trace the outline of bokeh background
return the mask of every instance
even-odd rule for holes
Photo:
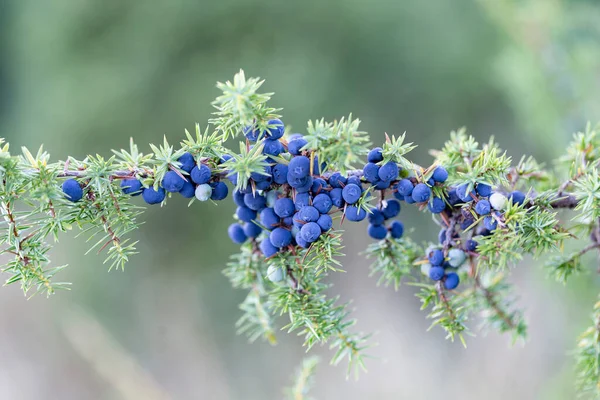
[[[377,144],[385,133],[403,133],[420,146],[412,156],[417,163],[428,163],[428,149],[441,146],[451,130],[464,126],[482,142],[492,134],[515,159],[529,153],[548,163],[562,151],[572,132],[600,119],[600,7],[595,0],[439,0],[419,1],[371,0],[289,1],[261,0],[181,1],[1,0],[0,5],[0,136],[8,139],[14,151],[25,145],[34,149],[43,143],[56,159],[93,153],[109,156],[111,148],[126,147],[131,136],[148,152],[147,142],[160,142],[165,133],[175,143],[197,122],[204,124],[211,114],[210,101],[218,94],[214,82],[230,79],[238,69],[266,79],[265,90],[276,92],[272,104],[283,108],[284,121],[302,133],[308,119],[340,117],[354,112]],[[17,285],[0,289],[0,399],[278,399],[304,354],[299,338],[280,334],[280,345],[250,344],[234,331],[244,293],[231,289],[221,270],[235,249],[225,235],[234,207],[227,201],[217,206],[195,204],[189,209],[184,199],[175,199],[165,208],[150,208],[138,233],[141,251],[123,271],[107,273],[101,257],[85,256],[85,238],[66,235],[52,253],[55,264],[70,263],[61,278],[74,283],[72,291],[25,300]],[[368,261],[357,253],[369,243],[363,226],[349,226],[346,239],[345,273],[330,277],[343,300],[352,300],[360,331],[376,332],[368,373],[346,381],[344,367],[330,367],[327,347],[315,350],[322,358],[313,395],[319,399],[573,399],[573,364],[570,354],[577,334],[586,326],[599,283],[594,274],[579,276],[568,288],[547,279],[539,261],[525,260],[512,276],[530,324],[530,341],[524,346],[510,347],[509,338],[491,334],[468,339],[469,349],[446,341],[439,329],[426,333],[427,323],[411,288],[377,288],[375,278],[369,278]],[[435,240],[438,232],[427,218],[410,209],[401,216],[417,240]],[[597,261],[589,258],[591,271]]]

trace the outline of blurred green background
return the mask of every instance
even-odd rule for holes
[[[183,130],[209,119],[216,81],[230,80],[239,69],[266,79],[265,90],[276,92],[271,104],[283,108],[284,121],[302,133],[308,119],[340,117],[354,112],[377,144],[388,134],[407,132],[408,139],[419,145],[412,158],[423,165],[429,161],[428,149],[442,146],[450,131],[465,125],[481,141],[492,135],[516,159],[527,153],[549,162],[560,153],[572,132],[600,119],[600,7],[596,1],[539,0],[319,1],[138,1],[0,0],[0,136],[7,138],[15,152],[22,146],[36,148],[43,143],[56,159],[93,153],[109,156],[111,148],[126,147],[131,136],[148,152],[147,142],[159,142],[166,133],[173,143],[183,138]],[[138,233],[141,252],[124,271],[107,273],[101,257],[85,256],[85,239],[67,235],[52,252],[55,264],[71,264],[61,278],[73,283],[73,291],[25,300],[17,286],[0,289],[0,399],[281,399],[281,390],[303,356],[300,340],[280,334],[280,345],[252,344],[234,333],[243,293],[232,290],[220,270],[236,248],[228,242],[226,231],[234,207],[229,203],[188,207],[184,199],[175,199],[165,208],[150,208]],[[548,280],[537,262],[526,259],[512,276],[530,324],[530,340],[525,347],[509,347],[509,338],[492,334],[468,340],[468,350],[444,340],[441,330],[426,331],[428,324],[410,287],[398,291],[376,287],[376,279],[368,277],[368,261],[357,254],[369,243],[363,225],[347,227],[345,268],[349,272],[330,277],[343,300],[353,299],[359,330],[376,333],[368,372],[357,381],[345,379],[345,368],[320,364],[314,396],[319,399],[573,399],[572,350],[577,333],[586,326],[599,279],[590,274],[576,278],[568,288]],[[433,223],[413,209],[401,216],[417,240],[430,240],[438,235]],[[327,361],[331,354],[324,348],[315,350]]]

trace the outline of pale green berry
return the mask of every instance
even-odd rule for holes
[[[466,255],[464,251],[460,249],[450,249],[448,253],[449,263],[451,267],[457,268],[459,267],[464,263],[466,259]]]
[[[198,185],[195,191],[195,195],[198,200],[202,201],[206,201],[210,199],[212,194],[212,189],[210,185],[208,184],[200,184],[202,185]]]
[[[282,281],[284,277],[283,273],[282,268],[275,266],[272,265],[268,267],[267,272],[267,278],[272,282],[276,283]]]
[[[494,209],[499,211],[503,210],[506,206],[507,202],[507,198],[503,194],[496,192],[489,197],[489,201],[491,205]]]
[[[274,204],[278,197],[278,193],[275,191],[270,191],[265,195],[266,199],[266,206],[272,208],[274,207]]]
[[[421,273],[426,276],[429,276],[429,272],[431,268],[432,267],[430,263],[423,263],[425,264],[421,264]]]

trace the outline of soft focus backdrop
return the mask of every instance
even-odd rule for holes
[[[147,142],[160,142],[165,133],[175,143],[197,122],[204,125],[211,113],[210,101],[218,94],[214,82],[230,79],[239,68],[266,79],[265,90],[277,92],[271,104],[284,108],[284,121],[303,133],[308,119],[341,117],[352,112],[378,144],[385,133],[403,133],[419,145],[412,158],[423,165],[429,161],[428,149],[442,146],[450,131],[464,125],[481,141],[493,135],[515,159],[529,153],[548,163],[560,153],[572,132],[583,128],[587,120],[600,121],[600,9],[596,1],[522,0],[399,1],[395,0],[214,1],[175,0],[166,2],[66,0],[4,0],[0,2],[0,131],[15,151],[24,145],[36,149],[42,142],[56,159],[93,153],[109,156],[111,148],[126,147],[131,136],[148,152]],[[235,249],[225,234],[234,209],[228,200],[217,206],[174,199],[166,208],[150,208],[138,233],[141,253],[122,271],[107,273],[101,257],[85,256],[85,238],[65,237],[52,253],[55,264],[70,263],[61,278],[73,282],[73,291],[25,300],[17,285],[0,289],[0,399],[277,399],[304,354],[298,339],[281,334],[279,346],[248,342],[234,331],[244,293],[233,290],[220,271]],[[364,225],[347,227],[345,269],[349,272],[331,277],[343,300],[353,299],[359,330],[376,333],[368,372],[357,381],[345,379],[345,368],[328,366],[328,349],[316,349],[322,356],[314,396],[319,399],[571,399],[573,394],[571,351],[577,334],[585,326],[600,282],[593,273],[579,277],[567,288],[547,279],[538,262],[525,260],[512,275],[530,323],[530,341],[524,346],[509,346],[509,338],[491,334],[468,339],[469,348],[445,341],[440,329],[426,333],[427,323],[411,288],[377,288],[375,278],[369,278],[368,262],[357,253],[368,244]],[[417,240],[435,240],[438,231],[430,221],[414,209],[403,212],[402,219]]]

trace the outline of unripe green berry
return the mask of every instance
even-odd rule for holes
[[[210,199],[212,194],[212,189],[210,185],[208,184],[201,184],[203,185],[198,185],[198,186],[195,191],[195,195],[198,200],[202,201],[206,201]]]
[[[275,283],[279,282],[283,280],[284,276],[283,272],[281,268],[273,265],[270,265],[267,270],[267,277],[271,282]]]
[[[507,198],[503,194],[496,192],[489,197],[489,201],[491,205],[494,209],[499,211],[503,210],[506,206],[507,202]]]
[[[465,261],[466,259],[466,255],[464,251],[460,249],[459,249],[454,248],[449,250],[448,254],[448,258],[449,258],[448,262],[452,267],[457,268],[461,266]]]

